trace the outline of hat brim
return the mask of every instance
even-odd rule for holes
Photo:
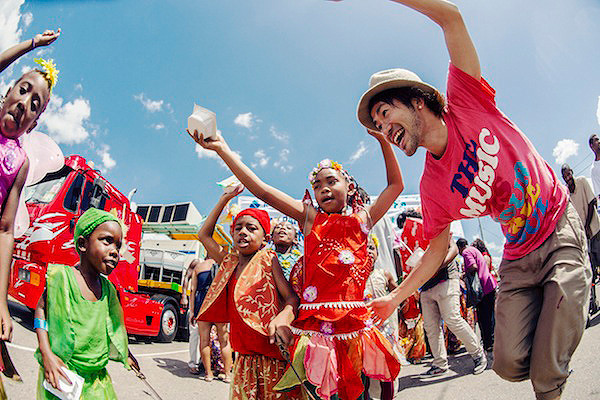
[[[369,108],[369,104],[372,98],[378,94],[386,90],[407,87],[415,87],[429,93],[439,93],[436,88],[426,83],[413,80],[397,79],[384,81],[372,87],[363,94],[360,98],[357,109],[357,116],[360,123],[368,129],[378,131],[378,130],[372,120]]]

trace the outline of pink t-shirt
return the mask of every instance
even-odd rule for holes
[[[464,269],[467,271],[473,268],[477,270],[478,275],[484,295],[486,295],[495,290],[498,285],[497,282],[490,272],[486,262],[481,252],[472,246],[467,246],[462,252],[462,256],[464,260]]]
[[[448,108],[443,117],[448,129],[448,142],[444,155],[438,160],[428,151],[420,187],[425,234],[430,239],[440,234],[451,221],[489,215],[500,223],[505,237],[504,258],[510,260],[521,258],[541,245],[552,232],[568,203],[568,189],[559,182],[553,171],[537,152],[526,136],[495,105],[495,90],[482,78],[478,81],[450,63],[448,78],[447,93]]]

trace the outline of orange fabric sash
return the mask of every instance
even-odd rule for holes
[[[234,298],[235,308],[245,323],[256,331],[264,335],[268,335],[268,325],[281,309],[281,305],[272,271],[272,259],[276,256],[275,252],[269,249],[264,249],[257,252],[252,258],[239,277],[234,290]],[[229,322],[229,310],[232,305],[228,304],[226,288],[238,264],[238,256],[230,253],[223,261],[211,285],[200,310],[197,320],[219,323]]]

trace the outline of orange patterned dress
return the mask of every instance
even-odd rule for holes
[[[291,351],[293,365],[300,378],[289,368],[275,390],[287,390],[304,382],[316,394],[323,399],[341,398],[350,400],[359,398],[364,391],[362,373],[377,380],[390,381],[399,374],[400,365],[389,342],[373,325],[364,302],[364,293],[366,282],[373,268],[373,262],[367,252],[368,229],[357,214],[348,215],[317,213],[311,232],[305,238],[304,268],[295,267],[291,281],[301,300],[297,319],[293,322],[293,330],[297,337]]]
[[[212,322],[231,322],[230,338],[233,349],[239,353],[234,365],[233,380],[230,390],[230,400],[264,400],[301,399],[300,391],[296,390],[289,393],[275,392],[274,387],[285,371],[286,364],[276,346],[269,343],[268,326],[271,320],[282,310],[272,270],[272,264],[276,254],[271,250],[264,249],[256,253],[236,280],[235,273],[239,258],[232,253],[224,259],[206,296],[199,313],[198,320]]]

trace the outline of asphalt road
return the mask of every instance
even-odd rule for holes
[[[451,371],[442,377],[423,379],[418,376],[428,368],[427,362],[403,367],[399,379],[399,392],[395,399],[415,399],[431,400],[453,399],[468,400],[509,399],[514,400],[535,399],[529,382],[512,383],[501,380],[491,369],[478,376],[471,375],[472,361],[464,351],[458,355],[450,357]],[[206,382],[187,372],[188,344],[182,342],[164,343],[140,342],[130,339],[130,349],[138,358],[142,371],[163,399],[204,399],[227,400],[229,385],[217,380]],[[37,347],[36,335],[32,330],[32,314],[18,303],[11,303],[10,307],[14,322],[14,341],[9,346],[9,351],[15,364],[23,379],[23,383],[17,383],[3,378],[9,399],[34,399],[39,368],[32,351]],[[600,399],[600,363],[597,358],[600,347],[600,314],[597,314],[586,331],[571,363],[572,373],[563,396],[563,400]],[[148,389],[132,372],[115,363],[110,363],[108,368],[119,398],[131,400],[148,400],[152,398]]]

